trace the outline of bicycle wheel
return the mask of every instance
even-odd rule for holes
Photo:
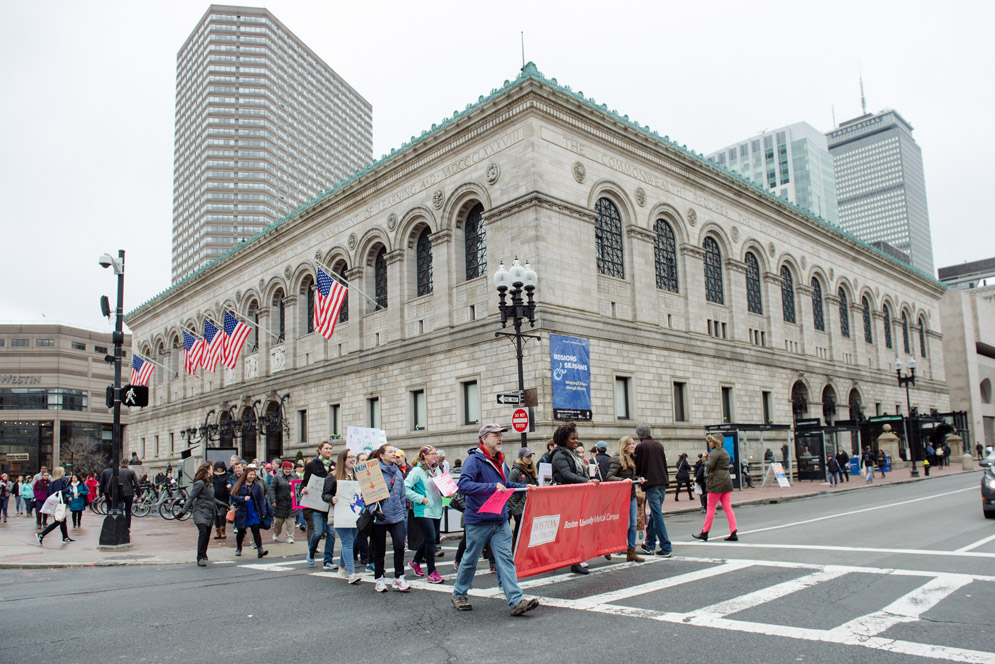
[[[133,515],[140,517],[145,517],[150,513],[151,509],[151,505],[146,501],[142,501],[134,504],[133,503],[132,510]]]
[[[167,500],[161,503],[158,508],[159,514],[163,519],[170,520],[174,520],[174,514],[172,510],[172,501]]]
[[[89,505],[90,510],[96,514],[101,514],[101,506],[100,506],[103,502],[103,497],[97,497],[92,500]]]
[[[171,511],[175,519],[181,521],[187,521],[191,516],[191,512],[183,512],[182,515],[179,515],[186,501],[178,498],[170,502],[171,507]]]

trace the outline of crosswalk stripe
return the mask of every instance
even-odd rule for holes
[[[736,613],[758,606],[787,595],[842,576],[849,573],[847,568],[829,566],[824,569],[802,577],[771,586],[721,602],[692,611],[688,616],[707,614],[720,617]]]
[[[573,608],[581,609],[602,604],[614,604],[620,600],[661,590],[740,570],[751,566],[739,561],[727,563],[714,567],[707,568],[684,574],[624,588],[614,591],[599,594],[576,600],[576,604]]]

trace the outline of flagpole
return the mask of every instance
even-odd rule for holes
[[[144,361],[159,367],[170,373],[175,377],[178,377],[178,372],[173,371],[167,367],[155,361],[150,359],[139,353],[133,351],[133,355],[137,356]]]
[[[192,330],[188,328],[183,328],[183,331],[187,332],[189,334],[197,339],[202,340],[205,338]]]
[[[369,296],[357,287],[353,285],[342,276],[340,275],[336,275],[330,268],[319,261],[315,260],[316,264],[323,269],[330,278],[344,284],[348,288],[356,290],[361,295],[367,299],[374,307],[378,307],[379,305],[377,301]]]
[[[234,317],[249,325],[254,327],[258,330],[262,330],[266,332],[279,341],[279,336],[271,332],[270,330],[263,328],[257,324],[242,316],[233,311],[225,310],[226,312],[230,312]]]

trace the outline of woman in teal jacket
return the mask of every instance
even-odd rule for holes
[[[25,509],[25,516],[30,518],[34,503],[34,493],[30,476],[28,476],[21,485],[20,489],[20,493]]]
[[[73,528],[80,528],[82,515],[86,508],[88,491],[87,487],[78,474],[73,473],[70,482],[70,489],[68,494],[69,502],[69,508],[72,518],[72,524]]]
[[[443,513],[442,494],[432,478],[441,475],[442,471],[438,466],[438,454],[433,446],[428,445],[421,448],[415,462],[404,483],[406,497],[413,507],[414,521],[422,531],[422,542],[409,565],[417,577],[425,576],[420,563],[424,562],[428,573],[427,582],[436,584],[442,583],[443,579],[436,569],[435,562],[435,547],[440,521]]]

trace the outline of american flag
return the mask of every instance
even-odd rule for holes
[[[348,290],[346,286],[329,276],[322,268],[318,266],[316,292],[314,300],[314,324],[317,331],[328,340],[332,337],[336,321],[338,320],[340,310],[346,299]]]
[[[183,335],[185,354],[185,369],[187,374],[197,376],[196,369],[200,367],[205,344],[204,340],[196,337],[184,330]]]
[[[131,385],[143,386],[147,385],[152,373],[154,369],[154,365],[150,362],[143,359],[138,355],[133,353],[132,368],[129,381]]]
[[[202,355],[201,365],[208,371],[215,371],[218,362],[222,355],[224,349],[226,337],[223,331],[218,329],[208,318],[204,325],[204,339],[205,349]]]
[[[226,338],[224,354],[222,361],[229,369],[234,369],[236,365],[239,353],[245,341],[251,330],[250,326],[240,321],[233,315],[229,312],[225,310],[223,327]]]

